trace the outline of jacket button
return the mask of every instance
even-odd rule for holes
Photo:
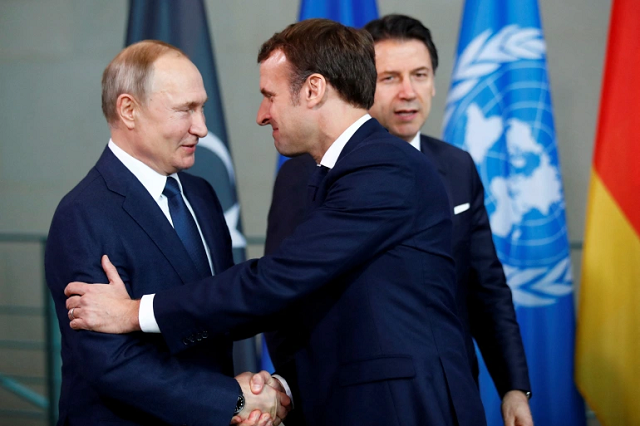
[[[202,338],[204,339],[208,338],[208,331],[206,330],[205,329],[202,333]]]
[[[182,339],[182,343],[185,345],[189,345],[189,342],[187,338],[186,337]]]

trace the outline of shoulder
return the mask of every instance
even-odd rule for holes
[[[88,173],[76,186],[63,197],[58,206],[58,210],[73,207],[80,205],[89,207],[95,204],[96,201],[103,197],[107,187],[104,178],[94,166]]]
[[[447,159],[448,162],[455,162],[459,164],[469,165],[474,163],[468,152],[442,140],[425,135],[421,135],[421,148],[431,153],[435,160]]]

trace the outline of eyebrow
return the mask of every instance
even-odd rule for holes
[[[274,96],[275,94],[263,88],[261,88],[260,91],[265,97]]]
[[[402,72],[398,70],[388,69],[389,70],[384,70],[378,73],[378,75],[391,74],[401,74]],[[427,66],[422,66],[409,70],[411,73],[419,71],[431,71],[431,68]]]
[[[208,98],[206,98],[203,102],[193,101],[189,101],[179,105],[178,108],[185,107],[192,108],[196,107],[200,105],[204,105],[208,100]]]

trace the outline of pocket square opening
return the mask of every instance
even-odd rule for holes
[[[465,211],[469,209],[470,208],[470,204],[469,203],[465,203],[454,207],[454,215],[456,215]]]

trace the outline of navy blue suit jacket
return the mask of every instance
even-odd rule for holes
[[[459,315],[462,319],[469,361],[476,380],[478,375],[478,363],[472,337],[476,340],[500,395],[515,389],[530,391],[530,385],[527,364],[519,328],[513,306],[511,292],[507,284],[501,264],[496,254],[484,201],[484,189],[473,160],[467,152],[437,139],[421,134],[421,150],[436,166],[449,196],[452,213],[454,207],[468,205],[468,209],[453,215],[453,255],[456,267],[456,297]],[[306,183],[316,167],[315,161],[307,154],[285,162],[277,175],[269,214],[265,248],[265,254],[273,253],[304,219],[306,202]],[[288,327],[266,334],[267,342],[276,369],[291,356],[291,336],[296,334],[295,328]]]
[[[176,352],[199,344],[191,338],[195,334],[243,336],[273,327],[278,312],[291,307],[302,314],[287,319],[287,324],[296,323],[298,331],[293,357],[280,371],[294,387],[294,401],[308,425],[484,425],[483,409],[467,358],[454,298],[454,267],[451,255],[451,219],[446,192],[433,165],[405,142],[392,136],[373,119],[364,124],[347,143],[334,167],[315,190],[310,214],[272,255],[237,265],[225,272],[195,284],[186,292],[171,289],[157,293],[154,302],[155,315],[168,345]]]
[[[45,257],[46,279],[54,300],[62,337],[62,384],[59,407],[59,425],[79,425],[122,424],[131,425],[168,424],[229,425],[240,389],[232,374],[232,342],[226,338],[206,339],[197,351],[173,356],[160,335],[137,333],[125,335],[113,335],[71,330],[65,306],[64,288],[70,281],[107,282],[100,264],[101,255],[107,254],[120,273],[131,296],[135,298],[166,288],[183,288],[183,284],[200,279],[191,260],[175,231],[155,201],[132,173],[106,148],[96,165],[80,183],[60,202],[53,219],[48,238]],[[184,193],[192,206],[210,250],[216,272],[222,272],[233,264],[230,238],[221,207],[211,186],[203,180],[184,173],[179,173]]]
[[[453,216],[453,253],[456,266],[458,307],[465,331],[467,348],[474,375],[478,376],[478,363],[473,345],[472,336],[476,341],[501,398],[507,391],[517,389],[530,392],[528,369],[522,340],[513,305],[511,291],[507,284],[502,265],[497,256],[484,203],[484,189],[473,160],[467,152],[435,138],[421,135],[421,151],[435,163],[449,195],[452,211],[457,205],[461,211]]]

